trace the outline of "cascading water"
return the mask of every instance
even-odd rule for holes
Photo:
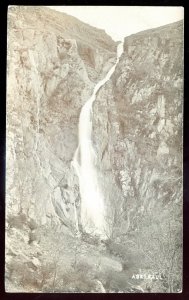
[[[92,133],[92,105],[96,98],[96,95],[100,88],[109,80],[111,76],[114,72],[117,65],[120,57],[123,52],[123,41],[117,47],[117,59],[115,64],[109,71],[105,77],[105,78],[98,82],[94,89],[93,94],[85,104],[81,110],[79,121],[79,144],[74,156],[72,163],[79,178],[80,191],[81,201],[81,211],[80,213],[82,226],[85,231],[91,234],[96,234],[105,237],[107,236],[106,211],[105,212],[104,198],[98,184],[97,171],[95,167],[94,161],[95,157],[95,153],[93,148],[91,135]]]

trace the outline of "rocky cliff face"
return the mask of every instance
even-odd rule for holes
[[[41,7],[10,7],[8,18],[7,91],[7,153],[6,212],[7,218],[6,251],[6,283],[8,291],[86,291],[120,291],[131,292],[130,287],[142,282],[131,276],[139,270],[161,273],[164,279],[163,283],[148,284],[151,291],[177,291],[180,287],[181,236],[182,194],[182,116],[183,64],[182,23],[180,22],[126,37],[124,43],[124,52],[111,79],[101,88],[93,105],[93,143],[96,154],[96,164],[100,186],[106,199],[107,221],[112,231],[105,244],[84,235],[78,239],[74,235],[77,214],[79,218],[80,200],[78,179],[71,164],[78,142],[78,121],[81,108],[91,95],[95,84],[105,75],[115,61],[116,53],[116,43],[102,31],[81,22],[73,17]]]
[[[125,38],[124,47],[124,52],[116,69],[111,79],[99,92],[98,97],[94,104],[94,118],[93,122],[94,132],[94,143],[98,156],[97,164],[101,173],[111,176],[115,185],[128,203],[127,207],[138,205],[138,209],[147,210],[161,202],[165,206],[176,201],[180,203],[182,179],[182,110],[183,88],[183,42],[182,38],[183,26],[182,22],[173,24],[139,33]]]
[[[114,61],[116,46],[109,36],[102,31],[89,26],[72,17],[46,8],[26,7],[11,7],[9,11],[8,36],[8,70],[7,109],[8,113],[7,132],[7,195],[7,209],[11,208],[10,214],[22,212],[29,218],[35,219],[40,224],[44,224],[48,221],[58,221],[64,219],[74,222],[74,211],[73,204],[78,197],[78,183],[70,164],[77,146],[78,120],[81,108],[92,92],[95,82],[105,74]]]
[[[99,170],[99,178],[105,178],[98,181],[104,192],[109,213],[109,221],[112,228],[112,236],[115,241],[131,240],[136,242],[131,246],[134,252],[139,246],[149,255],[156,269],[162,269],[171,262],[175,254],[175,248],[179,247],[182,240],[182,118],[183,84],[183,22],[179,22],[169,25],[135,34],[124,39],[124,52],[116,69],[110,81],[100,90],[94,105],[94,117],[93,121],[94,131],[94,143],[97,154],[97,166]],[[165,247],[168,235],[170,239],[169,247],[170,251],[156,263],[152,258],[156,246],[159,250]],[[159,245],[154,241],[159,238]],[[178,251],[179,260],[182,253]],[[174,272],[178,272],[176,265]]]

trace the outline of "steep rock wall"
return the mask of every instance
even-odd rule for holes
[[[91,94],[96,81],[104,75],[106,71],[113,64],[116,54],[116,46],[112,39],[102,31],[81,22],[75,18],[43,7],[9,7],[8,22],[7,87],[7,200],[7,216],[22,214],[30,220],[34,220],[39,224],[63,222],[69,226],[74,226],[76,209],[79,199],[78,179],[70,164],[77,146],[78,120],[81,108]]]
[[[133,251],[145,243],[143,250],[148,252],[154,253],[150,246],[149,241],[157,234],[161,235],[160,240],[165,241],[169,233],[168,227],[172,229],[175,239],[171,240],[171,251],[175,249],[175,243],[180,245],[182,240],[182,118],[183,84],[183,21],[135,34],[125,38],[124,45],[124,52],[110,81],[99,91],[98,96],[94,104],[93,133],[93,141],[97,154],[96,165],[99,171],[99,183],[103,189],[109,215],[108,221],[112,229],[112,239],[124,242],[123,236],[127,240],[131,239],[136,242]],[[137,247],[137,240],[141,240]]]

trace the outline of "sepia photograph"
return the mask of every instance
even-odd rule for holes
[[[184,8],[180,6],[20,6],[10,5],[8,9],[7,22],[6,149],[5,250],[5,288],[7,293],[182,293],[183,287],[183,138]]]

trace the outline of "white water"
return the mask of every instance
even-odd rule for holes
[[[117,46],[117,59],[115,64],[109,71],[105,77],[105,78],[98,82],[93,91],[92,95],[83,107],[80,114],[79,123],[79,144],[74,156],[72,163],[74,167],[79,178],[80,191],[81,199],[81,223],[84,230],[89,233],[93,234],[97,234],[102,236],[106,236],[107,232],[106,218],[105,216],[106,214],[103,195],[99,187],[98,183],[97,172],[94,163],[95,153],[93,148],[91,135],[92,133],[92,105],[96,98],[96,95],[100,88],[109,80],[111,76],[114,72],[117,65],[120,57],[123,52],[123,41]],[[79,158],[79,153],[80,155],[80,161]]]

